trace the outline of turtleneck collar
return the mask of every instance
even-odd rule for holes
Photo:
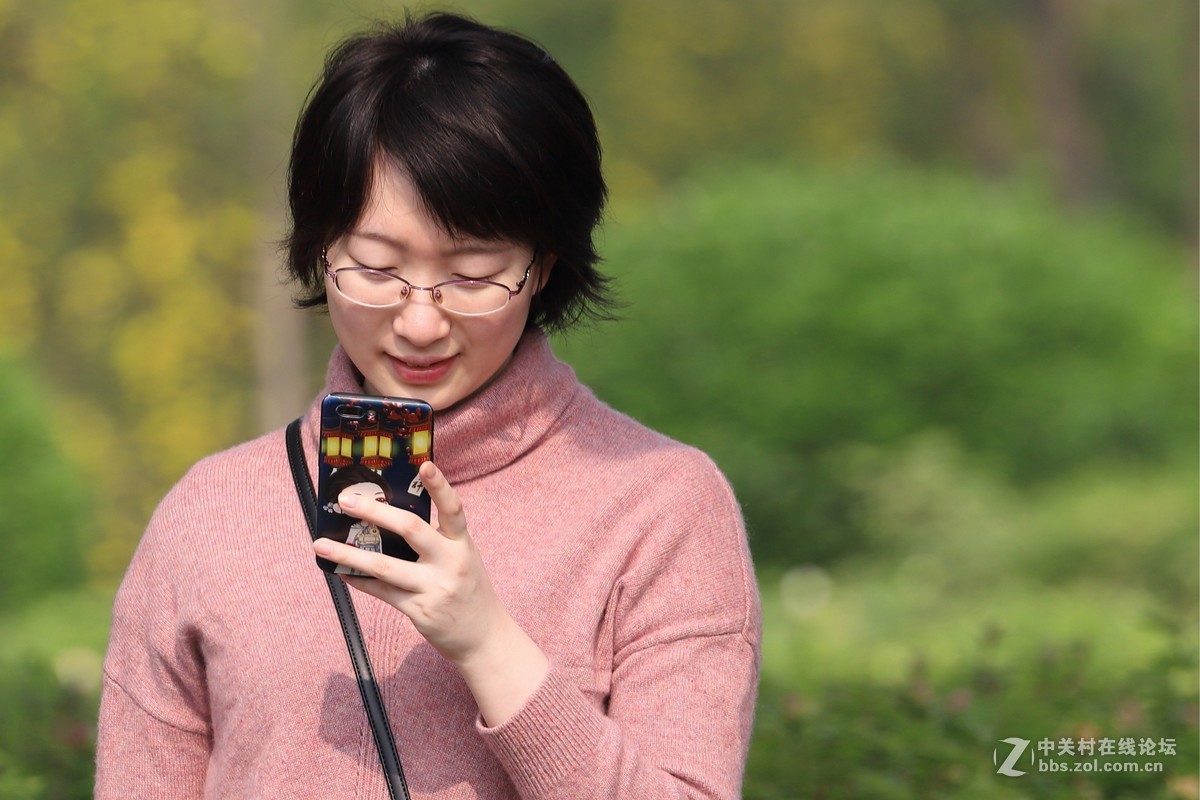
[[[461,483],[498,471],[528,452],[550,431],[581,387],[570,367],[555,358],[547,337],[539,331],[529,331],[522,337],[513,356],[502,372],[475,394],[451,408],[434,414],[434,461],[452,484]],[[307,413],[307,424],[310,434],[320,426],[320,401],[328,392],[363,393],[362,377],[339,344],[330,358],[324,390]]]

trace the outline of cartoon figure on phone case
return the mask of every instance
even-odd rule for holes
[[[328,535],[364,550],[383,553],[382,538],[379,527],[342,513],[337,501],[342,493],[348,491],[381,502],[389,502],[391,498],[391,488],[382,476],[369,468],[355,464],[336,470],[327,484],[326,496],[322,498],[326,502],[325,509],[332,515],[333,525],[328,531]],[[340,565],[335,569],[335,574],[362,575],[360,571]]]

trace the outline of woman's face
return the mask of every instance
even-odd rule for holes
[[[438,411],[448,408],[479,390],[506,365],[524,330],[532,298],[553,260],[549,257],[535,264],[525,288],[500,310],[484,316],[464,317],[448,312],[435,303],[430,292],[416,291],[398,305],[380,309],[358,305],[338,293],[331,278],[326,276],[329,313],[338,340],[362,375],[367,393],[422,399]],[[425,213],[410,179],[395,169],[377,169],[372,196],[354,229],[327,249],[331,268],[362,266],[389,270],[415,286],[430,287],[444,281],[463,278],[488,279],[516,289],[534,253],[531,246],[506,242],[452,239]]]

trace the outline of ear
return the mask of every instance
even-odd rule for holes
[[[545,286],[549,279],[553,267],[557,259],[557,255],[552,252],[548,252],[539,255],[536,273],[537,282],[534,287],[534,294],[539,293]]]

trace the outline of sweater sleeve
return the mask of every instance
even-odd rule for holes
[[[145,710],[106,674],[102,693],[95,793],[96,800],[122,800],[126,798],[147,797],[175,799],[202,797],[210,740],[206,734],[181,729],[156,718]]]
[[[602,647],[611,636],[612,676],[605,711],[597,710],[566,670],[556,666],[523,708],[500,727],[478,728],[525,800],[652,798],[738,798],[749,742],[759,673],[761,612],[740,511],[723,477],[706,457],[671,466],[674,479],[664,488],[646,487],[650,524],[609,598]]]
[[[95,797],[99,799],[132,797],[193,798],[202,796],[211,743],[203,662],[196,632],[184,617],[180,593],[189,583],[184,559],[174,554],[183,537],[174,518],[181,513],[178,488],[164,500],[146,531],[117,594],[105,663],[98,731]]]

